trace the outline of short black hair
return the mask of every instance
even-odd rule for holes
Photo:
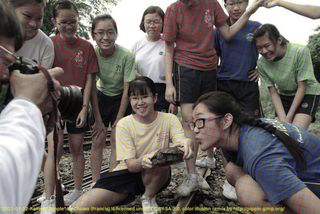
[[[111,22],[113,25],[115,29],[116,33],[117,34],[118,34],[118,30],[116,22],[113,17],[109,14],[102,14],[104,15],[99,15],[94,18],[92,22],[91,33],[93,38],[94,32],[94,31],[98,22],[105,20],[111,20]]]
[[[156,90],[155,83],[149,78],[145,76],[138,76],[138,77],[129,83],[128,96],[145,95],[149,92],[148,91],[149,89],[153,96],[157,95],[156,94]]]
[[[282,38],[281,46],[282,46],[286,45],[289,41],[281,35],[279,31],[275,25],[271,24],[264,24],[257,28],[253,35],[253,39],[255,43],[256,41],[256,39],[261,37],[265,35],[266,34],[268,34],[269,37],[272,42],[273,43],[275,44],[278,40],[278,39]]]
[[[0,2],[0,35],[3,37],[11,39],[11,38],[14,39],[14,43],[15,49],[16,51],[20,49],[22,47],[24,40],[21,26],[12,7],[6,3],[4,2]]]
[[[143,30],[141,31],[146,32],[144,24],[144,20],[146,15],[148,14],[152,14],[156,13],[161,17],[162,21],[162,28],[161,32],[162,34],[164,21],[165,14],[163,10],[158,6],[150,6],[144,11],[140,24],[140,30]]]
[[[68,0],[59,0],[55,2],[52,8],[52,16],[53,18],[57,18],[58,14],[58,12],[59,10],[70,9],[75,11],[78,16],[79,14],[78,10],[76,6],[73,2],[72,2]]]

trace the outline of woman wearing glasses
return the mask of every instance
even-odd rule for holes
[[[110,168],[112,169],[116,166],[115,157],[115,152],[114,127],[120,119],[128,114],[128,103],[129,105],[128,92],[129,82],[133,80],[136,76],[136,72],[133,53],[116,43],[118,32],[116,21],[108,13],[94,18],[92,24],[92,36],[98,46],[94,49],[98,57],[99,70],[97,82],[96,81],[98,92],[97,90],[98,103],[102,120],[98,123],[96,123],[94,129],[98,129],[102,126],[108,128],[110,124],[112,128],[112,133],[110,141],[111,149]],[[99,143],[100,147],[96,149],[99,151],[99,164],[101,167],[102,153],[102,146],[105,139],[102,139],[102,143]]]
[[[161,34],[163,29],[164,17],[165,16],[164,12],[160,7],[156,6],[150,6],[144,11],[140,25],[141,30],[146,33],[146,36],[139,40],[134,44],[132,48],[132,52],[135,56],[135,60],[137,67],[137,72],[143,76],[146,76],[150,78],[154,81],[156,88],[157,95],[158,95],[156,104],[155,105],[155,110],[165,112],[176,113],[177,109],[175,105],[171,104],[165,100],[165,91],[166,87],[165,82],[165,65],[164,60],[165,42],[161,38]]]
[[[226,165],[226,175],[228,180],[231,184],[235,185],[238,198],[241,205],[247,207],[257,207],[263,209],[271,208],[278,209],[284,205],[290,210],[295,213],[320,213],[320,204],[320,139],[306,130],[297,127],[291,124],[269,119],[256,119],[240,110],[240,108],[232,96],[224,92],[211,92],[200,97],[194,105],[193,121],[189,126],[194,132],[202,150],[207,150],[213,147],[221,148],[229,152],[237,152],[237,162]]]
[[[156,87],[152,80],[147,77],[142,76],[129,83],[129,89],[130,103],[134,113],[121,119],[117,124],[116,129],[117,161],[121,162],[113,171],[102,175],[92,190],[86,193],[74,204],[69,208],[77,211],[91,213],[90,207],[108,207],[117,205],[126,204],[133,200],[135,195],[142,195],[141,200],[144,213],[159,213],[157,204],[155,200],[155,195],[166,187],[170,182],[170,167],[166,166],[162,167],[154,167],[150,159],[154,154],[158,150],[169,146],[169,138],[173,142],[172,146],[176,145],[184,151],[184,159],[191,158],[192,153],[190,145],[191,140],[186,138],[181,124],[175,115],[167,113],[155,111],[154,106],[157,100]]]

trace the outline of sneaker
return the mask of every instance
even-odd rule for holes
[[[223,185],[223,193],[224,197],[228,198],[229,199],[235,201],[237,201],[237,197],[235,188],[226,180],[225,181]]]
[[[196,163],[195,165],[201,168],[207,168],[214,169],[216,166],[216,160],[213,156],[212,158],[207,157],[203,157],[201,158],[197,160],[196,159]]]
[[[42,201],[40,210],[40,214],[52,214],[56,213],[55,198],[55,196],[54,195],[49,198],[51,199],[45,199]]]
[[[207,182],[202,176],[198,175],[197,176],[197,180],[199,189],[204,190],[209,190],[211,189],[209,184]]]
[[[38,203],[42,203],[46,198],[46,194],[44,191],[43,194],[36,199],[38,200],[36,200]]]
[[[157,214],[158,212],[158,206],[155,200],[155,197],[151,198],[150,198],[146,196],[144,194],[141,198],[142,207],[143,211],[144,214]]]
[[[73,189],[75,190],[71,190],[68,194],[64,196],[65,205],[68,206],[69,206],[74,202],[81,196],[83,191],[81,190]]]

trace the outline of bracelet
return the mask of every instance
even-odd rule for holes
[[[86,105],[82,105],[82,108],[88,108],[88,106]]]

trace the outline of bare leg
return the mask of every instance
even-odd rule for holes
[[[149,169],[142,172],[142,177],[145,188],[145,192],[144,195],[150,198],[154,197],[155,195],[163,186],[168,180],[169,178],[169,171],[170,173],[169,167],[158,167],[160,168]]]
[[[196,173],[195,166],[195,161],[197,157],[197,154],[199,146],[196,142],[195,144],[195,137],[193,133],[190,129],[189,127],[189,123],[192,122],[192,111],[193,113],[192,106],[194,104],[181,104],[182,120],[182,124],[185,134],[186,137],[191,138],[194,146],[194,158],[190,159],[186,161],[187,169],[188,173],[190,174],[194,174]]]
[[[45,191],[47,199],[48,199],[54,194],[55,182],[55,178],[54,173],[56,169],[54,162],[54,149],[53,132],[52,132],[47,136],[48,142],[48,154],[44,169],[44,177]],[[57,155],[57,164],[59,161],[61,156],[63,143],[63,131],[58,132],[58,145],[57,150],[58,148]]]
[[[293,120],[292,124],[304,129],[307,130],[312,121],[312,116],[305,114],[299,113],[297,114],[296,114]]]
[[[93,208],[104,207],[109,207],[115,205],[123,200],[128,196],[125,194],[118,193],[103,189],[98,188],[94,188],[84,194],[76,201],[74,205],[71,205],[77,210],[75,213],[101,213],[101,211],[99,212],[95,212]],[[87,212],[85,208],[89,209]]]
[[[92,172],[92,182],[95,183],[97,182],[100,177],[100,175],[102,163],[103,150],[105,146],[105,142],[106,140],[105,135],[102,134],[96,138],[93,139],[92,144],[91,152],[90,161]]]
[[[117,128],[113,128],[111,133],[110,144],[111,149],[110,162],[110,171],[111,171],[115,168],[117,164],[116,159],[116,143],[115,134],[116,130],[115,129]]]
[[[83,151],[83,145],[84,137],[84,133],[80,133],[82,134],[69,134],[69,137],[70,151],[72,155],[74,181],[75,185],[75,189],[80,190],[82,190],[82,182],[84,174],[85,162]]]

